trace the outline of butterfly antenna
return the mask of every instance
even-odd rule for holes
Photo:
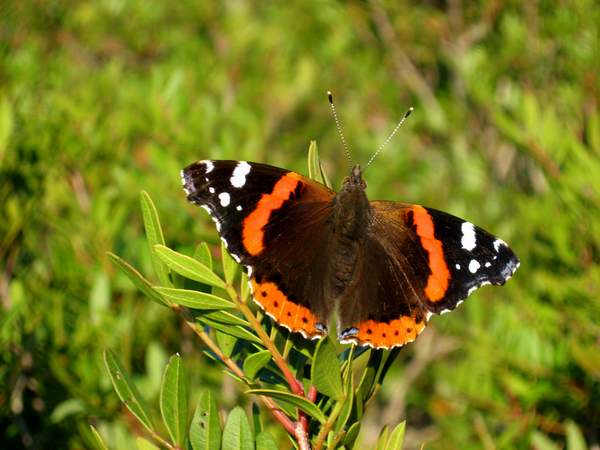
[[[352,159],[351,154],[344,135],[342,130],[341,123],[338,117],[335,106],[333,100],[333,96],[330,90],[327,93],[332,113],[338,133],[341,139],[344,149],[347,158],[351,167],[352,165]]]
[[[366,164],[365,169],[369,166],[376,157],[381,151],[390,141],[393,138],[404,122],[413,111],[415,109],[411,106],[399,122],[391,133],[383,143],[379,147],[371,157]]]

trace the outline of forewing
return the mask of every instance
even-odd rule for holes
[[[254,300],[276,321],[290,330],[300,332],[309,338],[322,336],[329,311],[324,295],[325,254],[327,248],[329,229],[327,222],[334,193],[326,187],[294,172],[263,164],[234,161],[200,161],[189,166],[182,171],[182,179],[188,200],[205,208],[214,220],[221,238],[234,258],[248,269]]]

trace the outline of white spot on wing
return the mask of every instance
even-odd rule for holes
[[[461,268],[460,264],[456,263],[458,264],[455,264],[455,268],[458,270],[462,269]]]
[[[243,206],[240,205],[236,206],[236,210],[239,211],[243,210],[242,209],[242,207]]]
[[[487,262],[484,264],[486,268],[489,268],[491,265],[491,263],[489,262]]]
[[[469,251],[473,250],[476,246],[476,240],[475,229],[473,224],[469,222],[463,222],[461,226],[462,235],[461,240],[461,244],[463,248]]]
[[[236,166],[230,179],[231,185],[237,188],[240,188],[244,186],[246,182],[246,175],[250,172],[251,168],[250,164],[245,161],[240,161]]]
[[[218,195],[219,200],[222,207],[227,207],[230,203],[230,196],[227,192],[223,192]]]
[[[212,194],[216,193],[215,192],[215,188],[213,187],[209,187],[209,192]]]
[[[468,267],[470,272],[475,274],[480,267],[480,263],[477,260],[473,259],[470,262]]]
[[[500,246],[507,246],[507,245],[504,241],[500,239],[496,239],[493,243],[494,248],[496,252],[499,252]]]
[[[214,164],[212,161],[208,160],[205,160],[201,162],[204,163],[206,167],[206,172],[207,174],[211,172],[214,168]]]

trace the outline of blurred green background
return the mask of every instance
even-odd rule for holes
[[[139,431],[114,394],[100,357],[104,347],[114,348],[134,375],[146,398],[156,403],[160,377],[169,353],[182,353],[194,388],[212,386],[225,409],[245,401],[235,383],[202,354],[202,347],[171,312],[144,299],[108,262],[105,251],[114,251],[149,276],[152,272],[139,209],[139,190],[147,190],[157,204],[169,246],[188,253],[203,239],[217,247],[218,239],[208,215],[184,201],[178,170],[195,159],[228,158],[266,162],[306,173],[306,153],[310,139],[317,139],[326,171],[337,187],[348,169],[324,93],[331,88],[356,160],[364,162],[410,105],[416,109],[404,128],[367,171],[369,197],[420,203],[465,217],[507,240],[523,261],[515,277],[503,288],[484,287],[452,314],[434,318],[421,337],[402,351],[362,429],[366,449],[382,425],[407,418],[407,448],[553,448],[550,442],[581,449],[581,436],[596,449],[600,441],[600,214],[600,62],[600,9],[595,1],[379,1],[227,2],[57,1],[2,0],[0,7],[0,438],[2,448],[81,448],[89,445],[88,424],[93,422],[113,448],[130,448],[130,434]]]

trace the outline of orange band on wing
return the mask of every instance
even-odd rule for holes
[[[425,328],[426,324],[424,320],[418,323],[416,322],[415,318],[407,316],[401,316],[401,317],[388,323],[369,320],[360,323],[356,326],[358,333],[352,336],[352,340],[356,340],[359,344],[369,345],[378,348],[390,348],[403,345],[410,342],[414,341],[419,333]]]
[[[300,332],[306,337],[310,338],[324,335],[323,332],[316,328],[318,321],[317,317],[311,313],[309,309],[290,301],[286,295],[272,282],[257,282],[254,278],[250,280],[254,299],[262,308],[280,324],[295,332]]]
[[[301,176],[293,172],[290,172],[278,180],[270,194],[263,194],[256,207],[244,220],[243,224],[242,233],[243,244],[248,253],[254,256],[260,253],[264,248],[264,228],[268,222],[272,212],[280,208],[290,195],[297,187]]]
[[[416,232],[420,239],[421,244],[428,254],[428,262],[431,273],[428,278],[426,287],[424,291],[429,301],[436,302],[442,299],[447,291],[450,278],[450,273],[445,259],[441,240],[435,239],[433,221],[431,216],[423,206],[416,205],[410,208],[414,215],[413,221],[416,227]]]

